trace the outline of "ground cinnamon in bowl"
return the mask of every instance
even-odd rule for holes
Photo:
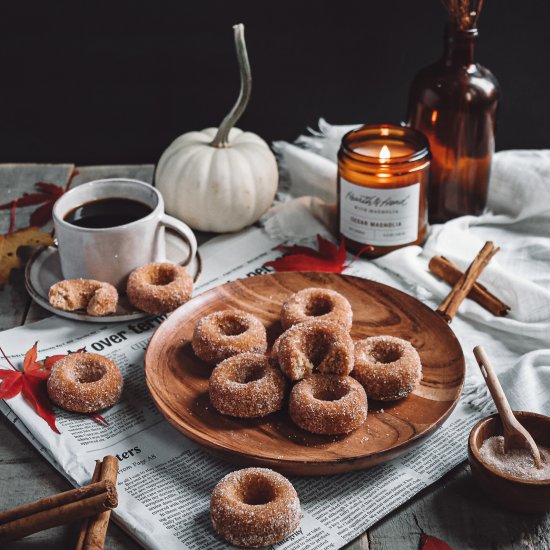
[[[541,456],[542,467],[539,469],[535,468],[534,460],[528,449],[511,449],[505,452],[504,447],[504,436],[492,436],[484,441],[479,449],[479,453],[484,463],[507,475],[526,480],[550,480],[550,448],[538,445]]]

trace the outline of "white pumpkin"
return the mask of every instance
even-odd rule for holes
[[[218,128],[209,128],[184,134],[176,139],[163,154],[158,164],[155,177],[156,186],[164,197],[167,213],[180,219],[196,230],[223,232],[236,231],[257,221],[272,203],[278,186],[278,172],[276,160],[268,145],[256,134],[232,128],[229,133],[229,147],[210,146],[218,130]]]
[[[155,176],[155,183],[164,198],[167,213],[180,219],[196,230],[223,232],[237,231],[255,222],[271,205],[278,186],[278,172],[276,160],[267,143],[255,134],[234,128],[235,123],[245,110],[250,97],[252,80],[244,38],[244,25],[233,26],[241,79],[241,90],[237,102],[218,128],[210,128],[181,135],[168,147],[159,160]]]

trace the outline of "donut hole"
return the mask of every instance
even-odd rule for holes
[[[259,380],[264,377],[265,371],[264,367],[261,365],[256,365],[248,368],[249,369],[244,369],[239,372],[237,377],[237,381],[243,384],[247,384]]]
[[[90,365],[78,365],[75,369],[75,377],[77,382],[81,384],[85,384],[92,383],[99,381],[105,374],[105,369],[102,365],[92,364]]]
[[[392,363],[399,360],[402,356],[402,351],[399,346],[394,345],[386,343],[379,344],[370,346],[369,352],[374,361],[378,363],[387,364]]]
[[[237,336],[242,334],[248,330],[248,324],[242,320],[234,317],[226,317],[220,321],[219,325],[220,333],[225,336]]]
[[[261,479],[258,479],[243,486],[241,496],[242,500],[245,504],[255,506],[264,505],[274,500],[275,496],[274,490],[271,484],[266,481]]]
[[[309,301],[305,304],[304,311],[307,316],[313,317],[317,317],[325,315],[333,311],[334,305],[332,301],[328,297],[324,296],[312,296]]]
[[[315,399],[322,401],[336,401],[342,398],[348,393],[347,389],[339,385],[332,386],[313,387],[312,394]]]
[[[173,282],[175,278],[175,274],[174,269],[170,266],[157,266],[156,269],[152,269],[149,273],[148,282],[153,285],[158,286],[164,286],[169,284]]]

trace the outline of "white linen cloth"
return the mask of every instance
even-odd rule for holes
[[[359,260],[347,273],[381,281],[412,294],[434,309],[449,292],[449,286],[432,275],[427,268],[428,260],[436,254],[444,255],[464,270],[488,239],[502,248],[481,275],[480,282],[510,306],[511,310],[507,317],[496,317],[471,300],[464,300],[451,326],[463,348],[468,368],[463,400],[482,411],[490,411],[493,405],[472,354],[473,347],[481,343],[488,353],[513,408],[550,414],[550,150],[516,151],[497,152],[493,163],[486,211],[478,217],[466,216],[430,228],[428,238],[423,247],[416,246],[406,247],[375,260]],[[319,131],[299,138],[295,144],[276,142],[273,147],[278,155],[283,183],[281,196],[287,201],[268,212],[263,221],[266,231],[273,236],[284,236],[291,240],[310,235],[318,219],[334,232],[329,204],[336,202],[337,153],[342,135],[355,126],[332,126],[321,119]]]

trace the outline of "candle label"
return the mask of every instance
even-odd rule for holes
[[[381,246],[388,246],[401,245],[414,242],[418,237],[420,182],[406,187],[390,189],[365,187],[354,184],[340,178],[340,230],[343,235],[357,242]]]

